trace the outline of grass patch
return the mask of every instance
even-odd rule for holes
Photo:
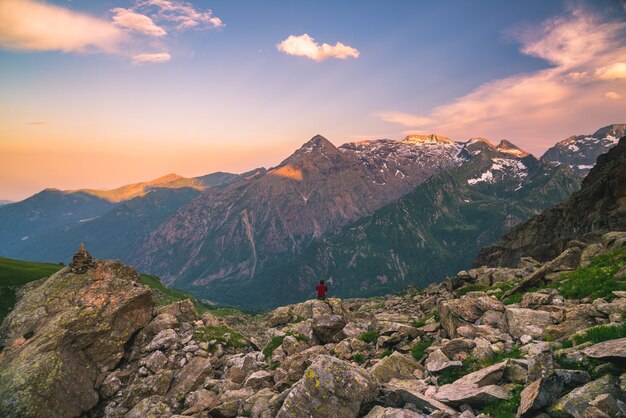
[[[562,296],[572,299],[580,299],[586,297],[593,298],[604,298],[611,301],[614,297],[612,292],[618,290],[626,290],[626,281],[620,281],[613,276],[626,264],[626,247],[607,254],[598,256],[593,258],[589,266],[562,275],[556,282],[549,285],[549,287],[556,288]]]
[[[590,328],[583,332],[572,335],[568,340],[574,345],[578,345],[589,341],[595,344],[606,341],[626,337],[626,322],[621,324],[613,325],[601,325]],[[565,346],[565,342],[563,345],[564,348],[570,348]]]
[[[474,357],[470,355],[462,361],[462,365],[459,367],[451,367],[442,371],[437,378],[437,383],[440,385],[449,384],[468,374],[479,370],[483,367],[480,366],[480,361]]]
[[[30,282],[52,275],[64,267],[64,265],[60,264],[42,263],[18,260],[0,257],[0,324],[14,307],[16,302],[16,288],[24,285]]]
[[[504,305],[509,305],[519,303],[522,301],[523,297],[523,293],[521,292],[519,293],[515,293],[511,295],[507,298],[503,300]],[[533,290],[527,290],[529,292]]]
[[[419,361],[421,360],[425,353],[426,349],[430,347],[432,344],[432,340],[428,339],[423,339],[423,340],[419,342],[411,349],[411,353],[414,358]]]
[[[207,307],[191,295],[185,292],[175,289],[166,287],[160,280],[158,277],[141,273],[141,282],[149,287],[158,291],[155,301],[156,306],[162,306],[183,300],[190,299],[198,313],[201,314],[207,311]]]
[[[571,370],[579,370],[584,371],[594,378],[596,377],[595,368],[603,363],[598,360],[592,359],[584,356],[583,360],[579,360],[568,358],[564,355],[555,355],[555,361],[561,368]]]
[[[277,336],[273,337],[263,349],[262,352],[265,358],[270,359],[273,353],[284,341],[285,337],[290,336],[295,337],[297,341],[304,341],[306,338],[298,334],[295,334],[291,332],[287,332],[284,336]]]
[[[365,361],[362,354],[357,352],[352,357],[352,361],[357,362],[355,363],[361,364]]]
[[[0,257],[0,286],[20,286],[39,279],[50,276],[64,267],[64,265],[60,264],[41,263],[4,258]]]
[[[394,352],[391,350],[386,350],[384,351],[380,354],[380,357],[381,359],[389,356]]]
[[[413,326],[419,328],[425,326],[428,320],[434,317],[435,314],[431,312],[431,313],[424,316],[417,320],[412,323]]]
[[[364,342],[368,343],[372,343],[376,341],[378,339],[379,335],[376,331],[368,331],[359,335],[358,339]]]
[[[263,349],[262,352],[265,358],[267,359],[271,358],[272,355],[274,351],[275,350],[283,343],[285,336],[274,336]]]
[[[194,333],[193,339],[200,342],[206,342],[210,343],[215,340],[215,344],[221,343],[225,347],[242,348],[248,345],[246,338],[240,333],[232,329],[225,327],[198,327]]]
[[[522,385],[517,385],[511,392],[511,396],[507,399],[498,401],[491,403],[484,408],[482,412],[488,414],[492,418],[515,418],[517,411],[521,401],[521,393],[524,388]]]

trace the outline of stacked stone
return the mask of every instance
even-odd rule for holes
[[[84,244],[81,243],[77,252],[73,257],[72,261],[69,266],[71,271],[76,274],[84,274],[89,268],[94,268],[96,264],[94,260],[88,252],[84,248]]]

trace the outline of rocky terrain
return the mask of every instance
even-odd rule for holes
[[[582,182],[581,190],[574,194],[566,201],[547,210],[510,230],[499,243],[483,249],[476,260],[475,265],[514,266],[521,256],[531,256],[541,261],[549,260],[563,251],[569,241],[576,240],[592,242],[608,231],[626,231],[626,137],[622,137],[617,145],[605,154],[599,156],[596,165]]]
[[[610,232],[592,246],[573,240],[561,255],[543,264],[525,257],[516,268],[481,268],[465,271],[422,290],[370,299],[344,299],[312,300],[252,316],[235,311],[198,313],[190,301],[155,307],[153,291],[138,282],[138,273],[118,262],[93,260],[85,250],[78,251],[71,265],[49,277],[24,287],[17,305],[0,329],[0,415],[10,417],[348,417],[613,417],[626,416],[626,326],[626,232]]]
[[[571,136],[559,142],[549,149],[543,154],[542,159],[560,164],[565,164],[569,166],[582,176],[587,175],[596,162],[598,156],[605,153],[611,148],[616,145],[619,139],[626,134],[626,124],[614,124],[602,128],[598,130],[593,134]]]

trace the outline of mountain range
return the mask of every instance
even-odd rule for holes
[[[318,134],[278,165],[267,170],[260,168],[244,174],[216,173],[192,179],[171,174],[149,182],[133,184],[107,191],[88,189],[65,191],[47,189],[25,200],[0,207],[0,256],[40,261],[65,262],[78,243],[83,241],[98,258],[117,258],[163,278],[165,282],[216,302],[257,308],[260,293],[265,307],[308,297],[312,283],[322,277],[329,279],[333,289],[341,295],[377,294],[412,284],[426,284],[469,265],[481,246],[495,243],[506,231],[547,207],[563,201],[579,188],[581,165],[590,165],[588,155],[600,154],[616,142],[613,138],[625,125],[610,125],[590,136],[576,136],[587,145],[579,148],[577,161],[569,154],[548,151],[540,160],[505,140],[496,145],[481,137],[461,143],[439,135],[412,135],[400,141],[385,139],[350,143],[337,147]]]
[[[543,154],[542,159],[568,165],[582,176],[587,175],[595,163],[598,156],[605,153],[611,148],[617,144],[618,140],[626,134],[626,124],[614,124],[599,129],[594,134],[571,136],[559,142],[549,149]]]
[[[582,183],[581,190],[575,193],[566,201],[548,209],[511,229],[498,244],[483,248],[474,265],[515,266],[522,256],[530,256],[541,262],[547,261],[561,253],[569,242],[573,240],[585,241],[589,243],[597,242],[605,233],[612,231],[626,231],[626,138],[622,137],[618,145],[598,157],[597,163]]]

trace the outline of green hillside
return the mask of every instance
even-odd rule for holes
[[[53,264],[18,260],[0,257],[0,324],[16,304],[16,292],[17,288],[33,281],[52,275],[64,267],[62,264]],[[201,313],[207,310],[207,307],[188,293],[167,287],[155,276],[141,274],[142,282],[152,288],[158,291],[155,300],[157,306],[161,306],[181,300],[190,299],[193,301],[197,311]]]

